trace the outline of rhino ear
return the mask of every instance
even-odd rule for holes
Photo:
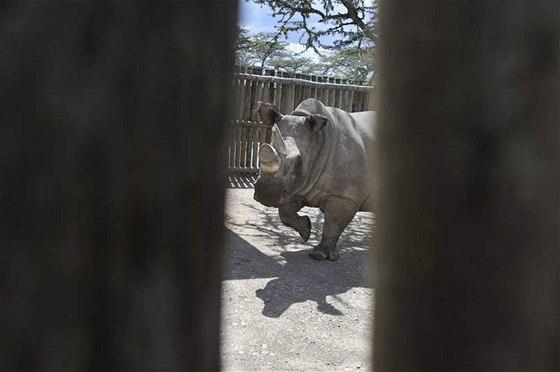
[[[283,116],[280,112],[279,114],[277,107],[270,103],[259,102],[258,103],[258,112],[264,123],[270,126],[274,125],[276,122],[280,121]]]
[[[320,130],[327,124],[328,120],[327,118],[321,115],[317,114],[311,114],[313,115],[308,115],[305,119],[305,123],[309,128],[311,130],[315,132],[319,131]]]

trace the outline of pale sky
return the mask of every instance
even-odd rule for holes
[[[248,29],[250,33],[267,32],[273,32],[277,21],[272,15],[272,12],[268,6],[261,6],[252,2],[253,1],[239,0],[239,24]],[[299,39],[300,35],[296,33],[289,33],[287,42],[292,43],[299,43]],[[320,28],[321,24],[317,23],[318,16],[312,15],[308,21],[310,25]],[[322,40],[323,42],[328,43],[336,37],[326,36]],[[335,10],[340,7],[343,5],[336,5]]]
[[[261,6],[250,1],[240,0],[239,3],[239,24],[248,30],[251,35],[260,32],[274,32],[277,21],[272,15],[272,11],[266,6]],[[306,48],[300,44],[299,39],[300,35],[296,33],[289,33],[287,41],[289,44],[288,48],[296,52],[301,52]],[[312,58],[317,58],[316,54],[311,50],[307,50],[303,55]],[[328,42],[328,38],[323,38],[323,42]]]

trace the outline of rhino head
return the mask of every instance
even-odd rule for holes
[[[303,162],[302,155],[306,153],[305,148],[307,139],[313,131],[319,131],[326,123],[326,119],[317,115],[310,115],[306,117],[280,114],[272,104],[266,103],[259,103],[259,113],[265,124],[271,127],[272,131],[270,143],[261,144],[258,155],[259,155],[260,174],[255,184],[254,199],[264,205],[270,207],[279,207],[289,202],[297,189],[303,181],[304,175],[302,166]],[[286,129],[286,138],[281,135],[280,128]]]

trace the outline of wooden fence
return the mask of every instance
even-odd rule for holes
[[[234,71],[233,82],[235,95],[233,112],[234,117],[231,121],[233,135],[229,144],[228,155],[228,169],[235,172],[253,173],[258,172],[258,150],[260,145],[269,141],[270,131],[260,120],[257,111],[257,101],[274,103],[282,113],[290,113],[302,101],[308,98],[316,98],[328,106],[337,107],[350,112],[365,111],[371,108],[371,99],[372,87],[363,85],[354,85],[351,81],[337,78],[298,74],[293,74],[272,70],[265,70],[257,68],[238,68]]]

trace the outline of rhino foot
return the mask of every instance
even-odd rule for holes
[[[310,254],[311,257],[316,260],[321,261],[327,259],[334,261],[338,260],[339,255],[335,245],[335,247],[327,247],[323,245],[320,244],[314,248],[313,249]]]
[[[309,216],[305,216],[299,221],[303,222],[303,227],[299,228],[298,231],[300,235],[304,242],[307,242],[310,237],[311,229],[311,224]]]

